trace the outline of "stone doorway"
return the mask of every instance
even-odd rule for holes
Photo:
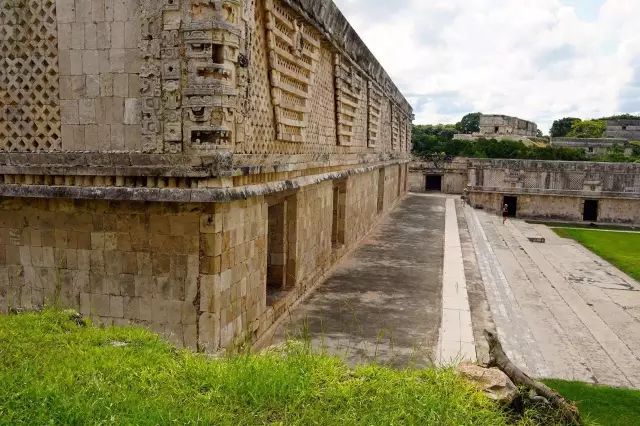
[[[334,182],[333,193],[333,209],[332,232],[332,244],[334,248],[339,248],[345,244],[345,234],[346,212],[346,180]]]
[[[507,216],[510,217],[515,217],[517,216],[517,212],[518,198],[514,196],[504,196],[503,200],[503,204],[501,207],[500,211],[502,211],[502,207],[506,204],[508,209]]]
[[[385,183],[385,168],[379,168],[378,187],[377,208],[377,212],[381,214],[384,209],[384,205]]]
[[[583,220],[586,222],[598,222],[599,204],[599,200],[585,200],[584,204],[583,213]]]
[[[297,202],[295,196],[281,197],[268,200],[267,258],[266,298],[268,306],[273,306],[287,295],[289,290],[295,285],[296,212]]]
[[[426,175],[425,182],[425,187],[426,191],[431,191],[442,192],[442,175]]]

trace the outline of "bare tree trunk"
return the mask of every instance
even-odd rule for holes
[[[571,424],[577,425],[581,425],[580,415],[576,406],[545,385],[531,378],[512,363],[505,353],[497,336],[486,329],[484,333],[489,345],[489,353],[490,355],[489,366],[498,368],[502,371],[518,386],[523,386],[536,392],[536,394],[545,398],[554,406],[560,410],[565,420]]]

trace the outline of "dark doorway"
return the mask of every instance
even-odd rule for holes
[[[267,306],[274,306],[287,295],[289,291],[296,285],[296,261],[295,257],[297,242],[296,238],[297,230],[297,195],[281,196],[268,197],[266,201],[268,206],[267,249],[267,265],[266,292]]]
[[[379,170],[378,187],[377,210],[378,213],[382,213],[384,209],[385,182],[385,168],[380,168]]]
[[[513,196],[505,196],[503,200],[503,206],[507,204],[507,216],[510,217],[516,217],[517,215],[517,204],[518,200],[517,197]]]
[[[341,247],[345,244],[346,210],[346,181],[340,181],[334,182],[333,195],[333,210],[332,233],[332,244],[335,249]]]
[[[593,222],[598,222],[599,200],[585,200],[584,204],[583,219],[584,221]]]
[[[429,191],[437,191],[441,192],[442,190],[442,176],[440,175],[426,175],[426,190]]]

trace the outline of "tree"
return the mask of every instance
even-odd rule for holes
[[[536,133],[536,136],[539,137],[544,137],[544,135],[542,131],[538,129]]]
[[[480,121],[481,113],[469,113],[463,117],[461,121],[455,125],[456,128],[459,133],[468,134],[476,133],[480,131]]]
[[[550,132],[551,137],[565,137],[571,130],[575,122],[579,122],[582,121],[578,118],[567,117],[559,120],[555,120],[552,126]]]
[[[567,135],[568,137],[581,138],[602,138],[604,133],[606,129],[606,121],[600,120],[588,120],[582,121],[574,122],[572,126],[571,130]]]

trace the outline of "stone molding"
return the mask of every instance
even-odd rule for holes
[[[20,185],[10,184],[0,185],[0,197],[35,198],[56,198],[102,200],[166,202],[185,203],[218,203],[245,199],[299,189],[326,181],[337,180],[373,171],[379,168],[409,163],[405,161],[394,161],[336,172],[319,174],[281,181],[254,185],[224,188],[156,188],[134,187],[113,187],[30,185]]]

